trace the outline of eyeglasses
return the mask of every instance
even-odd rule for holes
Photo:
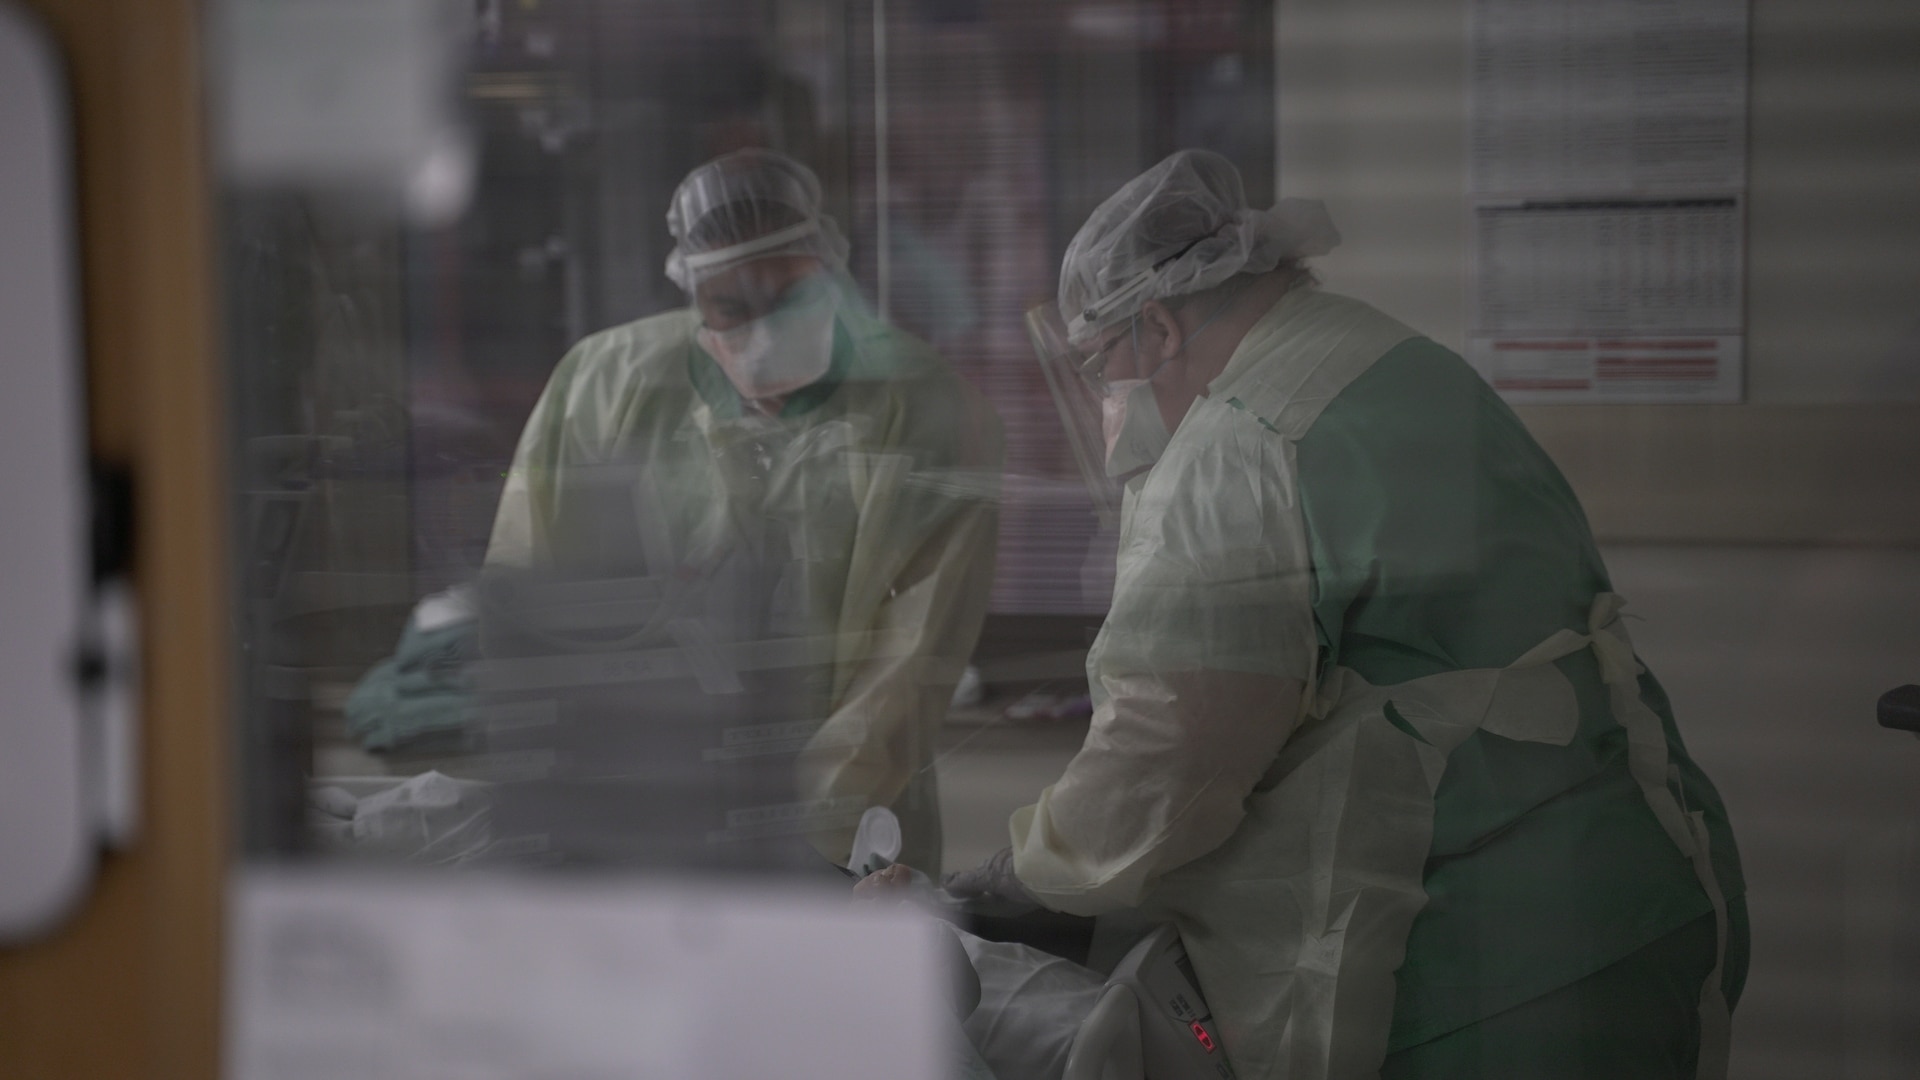
[[[1135,314],[1129,321],[1129,332],[1116,335],[1079,364],[1078,372],[1092,387],[1097,394],[1103,397],[1109,393],[1110,384],[1105,374],[1109,351],[1122,340],[1130,337],[1134,341],[1137,357],[1139,314]],[[1181,350],[1220,317],[1247,286],[1248,282],[1243,282],[1228,290],[1218,306],[1192,331],[1186,335]],[[1165,357],[1144,377],[1151,380],[1173,358]]]
[[[1108,388],[1105,370],[1111,350],[1129,335],[1123,333],[1115,335],[1107,342],[1082,360],[1077,367],[1078,374],[1087,382],[1098,395],[1105,396]]]
[[[1105,397],[1110,393],[1110,383],[1105,373],[1112,349],[1122,341],[1132,339],[1137,353],[1139,316],[1135,315],[1129,320],[1127,332],[1119,333],[1086,357],[1078,366],[1078,372],[1098,396]],[[1150,378],[1159,371],[1158,367],[1146,377]]]
[[[706,282],[702,286],[703,292],[696,292],[696,306],[701,318],[701,325],[710,331],[723,332],[786,310],[821,301],[830,295],[831,287],[823,273],[812,272],[790,281],[782,282],[778,291],[768,294],[759,280],[748,277],[734,280],[728,288],[720,289]],[[722,325],[714,326],[712,320],[717,319]]]

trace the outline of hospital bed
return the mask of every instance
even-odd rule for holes
[[[1115,963],[1089,1009],[1079,1021],[1066,1056],[1062,1080],[1233,1080],[1234,1073],[1222,1050],[1216,1025],[1176,928],[1163,923],[1148,930]],[[873,807],[864,812],[851,845],[849,874],[858,877],[888,865],[901,851],[899,822],[887,808]],[[1000,901],[975,902],[958,899],[936,887],[922,875],[916,875],[921,897],[947,918],[980,930],[1018,929],[1019,917],[994,919],[989,913]],[[1038,910],[1027,918],[1040,923],[1041,933],[1015,935],[1025,940],[1060,935],[1061,916]],[[1017,1007],[1025,1001],[1051,1013],[1048,1003],[1016,992],[995,1002],[1002,1007]],[[982,990],[976,979],[965,1013],[978,1007]],[[1081,1000],[1084,992],[1070,989],[1069,995]],[[1045,980],[1028,977],[1019,981],[1028,984]],[[1078,966],[1080,973],[1097,978],[1095,973]]]
[[[1232,1080],[1233,1072],[1220,1045],[1218,1032],[1175,928],[1164,924],[1150,931],[1120,957],[1072,1036],[1061,1080]],[[412,777],[331,777],[312,780],[314,827],[320,847],[342,853],[356,852],[416,863],[445,864],[475,861],[492,865],[512,865],[518,860],[496,843],[490,828],[492,785],[429,772]],[[899,850],[898,825],[883,808],[870,809],[855,843],[854,862],[863,868],[886,861]],[[936,891],[937,901],[953,922],[1002,932],[1022,920],[1009,918],[969,919],[967,903]],[[1039,933],[1014,934],[1032,941],[1059,936],[1059,918],[1038,912]],[[955,992],[961,1014],[971,1013],[979,1004],[978,980],[967,993]],[[872,834],[892,832],[875,847]]]
[[[797,837],[748,835],[717,843],[740,808],[774,803],[791,776],[800,738],[751,748],[754,754],[715,754],[715,731],[793,729],[807,665],[800,658],[748,662],[747,651],[800,644],[771,639],[745,599],[760,595],[748,565],[730,591],[707,581],[699,624],[710,629],[690,638],[686,619],[667,624],[656,578],[601,579],[587,587],[525,575],[497,575],[482,585],[481,620],[486,659],[478,668],[481,756],[492,761],[543,758],[527,775],[376,777],[321,780],[335,806],[317,806],[337,850],[359,848],[411,862],[549,862],[709,871],[822,869],[822,862]],[[1069,1080],[1231,1080],[1232,1071],[1178,935],[1170,926],[1149,931],[1114,966],[1072,1035],[1063,1075]],[[1023,940],[1078,962],[1069,921],[1042,912],[1020,929]],[[1017,927],[985,917],[954,920],[1003,935]],[[889,860],[900,854],[898,821],[891,821],[891,841],[879,853]],[[620,766],[607,777],[568,775],[601,763]],[[522,836],[539,834],[539,850],[517,848]],[[634,723],[634,701],[646,702],[647,723]],[[876,822],[892,815],[875,807]]]

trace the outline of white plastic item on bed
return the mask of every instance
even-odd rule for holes
[[[874,806],[867,809],[859,821],[850,852],[849,868],[857,874],[864,876],[891,865],[899,858],[903,843],[903,834],[897,816],[887,807]]]

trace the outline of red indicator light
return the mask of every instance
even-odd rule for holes
[[[1191,1030],[1206,1052],[1211,1053],[1217,1048],[1213,1038],[1198,1020],[1190,1023]]]

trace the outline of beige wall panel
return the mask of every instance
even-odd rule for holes
[[[1920,470],[1913,443],[1920,412],[1920,82],[1911,75],[1920,49],[1920,5],[1903,0],[1758,0],[1752,5],[1748,269],[1748,405],[1732,407],[1563,406],[1523,409],[1528,423],[1569,473],[1601,535],[1607,539],[1920,544]],[[1279,0],[1280,185],[1284,194],[1326,198],[1346,244],[1318,264],[1327,286],[1370,300],[1453,348],[1464,339],[1468,265],[1467,154],[1468,0]]]

